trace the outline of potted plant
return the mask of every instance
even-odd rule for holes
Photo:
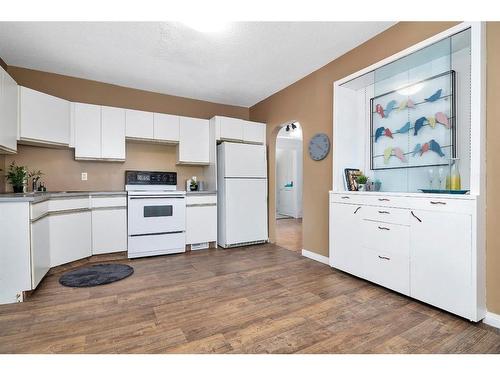
[[[368,179],[366,176],[361,174],[361,175],[358,176],[356,180],[358,187],[358,191],[365,191],[366,189],[366,184],[368,180]]]
[[[8,170],[6,176],[7,181],[12,185],[14,193],[22,193],[24,190],[24,185],[28,174],[25,166],[17,166],[14,161],[10,165]]]

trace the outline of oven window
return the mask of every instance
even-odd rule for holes
[[[144,206],[144,217],[163,217],[172,216],[173,212],[173,206],[171,205],[157,205],[153,206]]]

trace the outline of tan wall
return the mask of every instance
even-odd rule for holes
[[[124,171],[128,169],[160,170],[177,171],[179,184],[192,175],[201,175],[202,167],[176,166],[176,146],[131,143],[127,142],[127,159],[125,163],[115,163],[88,161],[75,161],[73,149],[50,149],[38,147],[18,146],[18,154],[5,157],[5,163],[0,156],[0,167],[7,166],[13,160],[32,169],[41,169],[45,174],[43,178],[47,183],[47,187],[52,191],[61,190],[124,190]],[[149,111],[189,116],[208,119],[215,115],[223,115],[246,119],[250,116],[248,108],[225,105],[139,90],[82,79],[33,70],[9,66],[8,71],[18,84],[72,101],[121,107]],[[88,181],[81,181],[81,172],[88,172]],[[0,191],[5,187],[0,183]],[[11,187],[7,185],[8,192]]]

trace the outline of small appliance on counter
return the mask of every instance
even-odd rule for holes
[[[185,252],[186,208],[185,197],[187,192],[176,190],[177,182],[177,172],[126,171],[126,182],[125,189],[128,194],[128,257],[132,258]]]

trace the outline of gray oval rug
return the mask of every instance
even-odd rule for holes
[[[59,279],[60,284],[69,287],[89,287],[111,283],[125,278],[129,276],[134,272],[133,268],[127,265],[119,264],[99,264],[88,267],[82,268],[68,272],[61,276]]]

